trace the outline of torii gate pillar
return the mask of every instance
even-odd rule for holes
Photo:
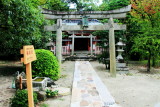
[[[60,68],[61,66],[62,56],[62,19],[57,19],[57,24],[56,37],[56,56],[58,60]],[[60,70],[61,70],[62,69],[60,69]]]
[[[109,32],[109,47],[110,61],[110,72],[112,77],[116,77],[116,65],[115,50],[115,42],[114,27],[114,23],[113,18],[110,18],[109,21],[109,27],[110,25]]]

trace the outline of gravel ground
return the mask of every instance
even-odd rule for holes
[[[105,70],[105,66],[102,64],[100,64],[96,61],[92,61],[94,62],[90,62],[93,67],[103,82],[107,87],[111,94],[115,99],[117,104],[121,105],[123,107],[160,107],[160,93],[159,95],[160,89],[160,74],[150,74],[142,72],[140,72],[136,69],[144,68],[143,67],[135,66],[130,66],[129,69],[130,69],[129,73],[125,74],[117,74],[117,78],[112,78],[107,70]],[[15,90],[13,89],[7,88],[11,86],[13,77],[11,76],[0,76],[0,107],[9,107],[9,100],[15,92]],[[73,77],[75,62],[73,61],[66,61],[62,64],[62,68],[61,77],[58,81],[54,82],[59,86],[66,87],[71,89],[72,85]],[[46,104],[50,107],[70,107],[71,96],[71,92],[70,95],[59,97],[53,99],[49,99],[41,103],[42,104]]]
[[[160,107],[160,94],[158,94],[160,90],[160,74],[155,74],[141,73],[136,69],[140,69],[142,67],[134,66],[130,66],[129,69],[130,69],[129,73],[125,74],[117,74],[117,77],[115,78],[110,77],[110,73],[106,70],[104,65],[97,62],[98,61],[92,61],[94,62],[90,62],[93,67],[97,73],[100,77],[103,82],[107,87],[111,94],[115,99],[117,104],[123,107]],[[62,70],[62,75],[65,75],[64,78],[59,79],[56,83],[57,83],[61,86],[67,87],[71,87],[72,82],[73,78],[74,66],[75,62],[67,61],[68,62],[64,62],[62,66],[63,72]],[[70,107],[71,95],[67,95],[69,96],[64,96],[60,98],[55,99],[51,99],[43,103],[49,104],[49,107],[53,107],[53,105],[56,105],[56,107]]]
[[[58,81],[54,82],[60,87],[63,87],[70,88],[70,93],[69,95],[56,98],[52,99],[52,98],[47,100],[44,102],[43,103],[43,104],[47,104],[48,106],[49,107],[70,107],[71,97],[72,86],[73,78],[75,62],[73,61],[66,61],[62,64],[62,68],[61,77]]]
[[[102,64],[97,63],[99,62],[91,62],[92,65],[97,72],[103,82],[107,87],[111,94],[115,99],[117,104],[121,105],[123,107],[160,107],[160,94],[158,94],[160,91],[160,74],[154,74],[142,73],[137,70],[137,69],[141,69],[143,67],[134,66],[130,66],[129,69],[129,73],[125,74],[117,74],[117,77],[115,78],[110,77],[110,73],[105,70],[105,66]]]
[[[1,89],[0,94],[0,107],[9,107],[10,98],[14,95],[15,91],[15,90],[16,89],[8,88],[12,86],[12,82],[13,78],[12,76],[0,76],[0,91]]]
[[[9,105],[10,101],[10,97],[11,99],[15,93],[16,90],[11,88],[12,87],[12,83],[14,78],[13,75],[17,70],[21,69],[22,64],[21,63],[16,61],[17,62],[13,61],[0,61],[0,107],[9,107],[10,103]]]

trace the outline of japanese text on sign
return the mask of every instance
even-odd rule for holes
[[[23,62],[25,63],[23,64],[27,64],[30,63],[35,60],[36,60],[36,57],[33,45],[29,45],[27,46],[23,46],[23,49],[21,50],[21,54],[24,54],[24,58],[20,61]]]

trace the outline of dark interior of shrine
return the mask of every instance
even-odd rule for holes
[[[87,51],[88,51],[89,42],[89,38],[75,38],[75,45],[74,43],[75,49],[74,47],[75,51],[84,51],[82,50]]]

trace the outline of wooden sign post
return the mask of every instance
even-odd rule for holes
[[[26,63],[26,71],[27,83],[28,97],[28,103],[29,107],[34,107],[33,91],[32,84],[32,73],[31,62],[37,59],[36,58],[36,57],[33,45],[29,45],[27,46],[23,46],[23,49],[20,50],[20,53],[24,55],[23,59],[22,57],[21,59],[21,63],[22,61],[25,65]]]

